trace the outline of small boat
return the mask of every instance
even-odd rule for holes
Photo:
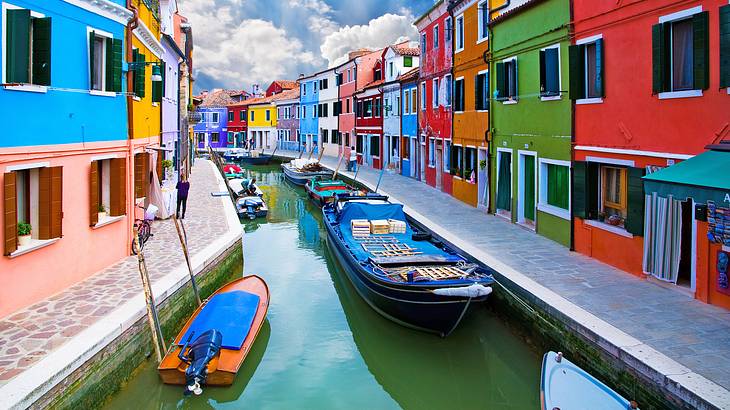
[[[638,409],[637,403],[624,398],[600,381],[579,367],[563,357],[562,353],[550,351],[543,356],[540,396],[542,410],[549,410],[558,409],[563,410],[584,409],[588,407],[597,410],[627,410]]]
[[[305,187],[309,197],[317,203],[318,205],[323,206],[328,203],[332,203],[337,195],[350,194],[357,190],[342,181],[334,180],[319,180],[313,179],[306,182]]]
[[[239,160],[242,164],[251,165],[268,165],[271,161],[274,155],[268,154],[263,154],[263,152],[253,151],[247,151],[244,156],[242,156]]]
[[[232,179],[237,178],[239,179],[244,177],[244,173],[242,169],[238,166],[234,164],[227,164],[223,166],[223,168],[226,179]]]
[[[269,304],[269,291],[266,283],[262,278],[252,275],[234,281],[220,288],[194,312],[175,339],[173,344],[158,367],[158,371],[164,384],[186,385],[185,393],[202,394],[202,386],[227,386],[232,384],[236,375],[255,341],[266,317]]]
[[[237,199],[236,205],[238,216],[242,218],[254,219],[260,217],[266,217],[268,213],[268,208],[262,197],[258,196],[245,196]]]
[[[281,165],[286,178],[293,183],[297,185],[304,186],[307,181],[314,179],[331,179],[333,175],[333,172],[323,167],[317,160],[295,159],[288,163],[285,163]]]
[[[226,150],[223,154],[223,158],[227,161],[232,162],[239,161],[245,156],[247,151],[245,149],[241,148],[234,148],[232,149]]]
[[[244,179],[238,178],[236,179],[232,179],[228,181],[228,184],[231,189],[235,193],[236,197],[249,196],[245,194],[250,182],[249,179]],[[263,192],[261,190],[258,186],[254,184],[254,190],[256,196],[263,196]]]
[[[458,325],[466,314],[469,307],[485,301],[493,289],[488,286],[494,283],[491,271],[483,266],[471,263],[455,250],[429,236],[415,235],[403,211],[402,205],[390,203],[387,197],[376,195],[360,196],[338,196],[335,202],[323,207],[324,222],[328,233],[328,241],[347,275],[362,298],[376,311],[385,317],[403,325],[445,336],[451,333]]]

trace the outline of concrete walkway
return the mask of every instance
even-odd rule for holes
[[[67,351],[77,347],[85,356],[92,352],[84,349],[84,343],[95,343],[99,349],[105,345],[100,338],[114,336],[104,334],[99,325],[112,325],[119,332],[136,321],[135,314],[144,312],[141,280],[136,256],[130,256],[68,289],[0,320],[0,398],[0,409],[17,404],[23,407],[52,386],[34,387],[46,383],[51,378],[60,378],[52,370],[58,367],[70,373],[74,361],[82,361],[83,357],[59,357],[62,350]],[[191,174],[187,214],[184,220],[193,267],[196,274],[206,264],[241,238],[241,227],[229,198],[211,196],[211,191],[222,191],[227,188],[210,161],[198,160]],[[144,254],[157,303],[178,284],[186,283],[188,275],[181,246],[172,220],[154,222],[152,226],[153,238],[145,245]],[[14,403],[6,401],[10,396],[18,400]]]
[[[523,275],[621,331],[684,366],[673,371],[688,376],[695,373],[722,387],[714,386],[710,383],[697,383],[704,386],[698,389],[712,395],[726,405],[730,405],[730,312],[695,300],[686,293],[674,288],[642,279],[575,252],[571,252],[565,247],[496,216],[485,213],[423,183],[400,175],[384,172],[379,190],[411,210],[427,219],[429,228],[446,233],[457,240],[468,244],[493,261]],[[358,174],[358,181],[374,188],[382,171],[362,166]],[[337,158],[323,157],[322,164],[333,169],[337,166]],[[296,157],[298,153],[280,151],[277,155]],[[340,171],[344,176],[352,177],[353,173]]]

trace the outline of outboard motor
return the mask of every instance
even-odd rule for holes
[[[199,396],[202,392],[201,384],[205,384],[207,377],[207,366],[211,360],[219,354],[222,342],[222,333],[214,328],[203,333],[195,339],[193,343],[189,344],[195,332],[192,332],[181,349],[178,358],[189,365],[186,371],[186,385],[185,396],[194,393]]]

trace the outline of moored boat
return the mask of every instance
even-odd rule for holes
[[[316,160],[296,159],[288,163],[284,163],[281,165],[286,178],[291,182],[297,185],[304,186],[307,181],[318,178],[323,179],[332,179],[333,172],[325,168]]]
[[[268,208],[266,203],[261,196],[245,196],[237,199],[236,206],[237,212],[239,217],[244,218],[253,219],[261,217],[266,217],[268,213]]]
[[[266,283],[262,278],[252,275],[234,281],[220,288],[194,312],[175,339],[174,343],[158,367],[158,371],[163,382],[167,384],[186,385],[186,393],[193,392],[199,395],[202,391],[201,385],[227,386],[232,384],[236,375],[252,346],[265,320],[269,304],[269,291]]]
[[[274,155],[260,153],[256,151],[247,151],[239,160],[242,164],[251,165],[266,165],[270,163]]]
[[[472,263],[444,244],[430,238],[418,239],[407,220],[401,205],[389,203],[386,196],[338,197],[335,202],[323,208],[324,222],[328,232],[328,240],[353,285],[363,299],[375,310],[384,316],[400,324],[446,336],[456,328],[471,306],[485,301],[492,290],[490,286],[494,281],[491,272],[485,267]]]
[[[246,152],[247,151],[242,148],[235,148],[227,150],[226,150],[222,155],[225,160],[231,162],[238,161],[245,156]]]
[[[325,204],[334,202],[336,195],[349,194],[355,191],[355,189],[342,181],[334,180],[321,180],[313,179],[306,182],[305,187],[309,197],[319,205],[324,206]]]
[[[250,180],[245,178],[236,178],[228,181],[228,185],[237,197],[247,196],[247,191],[250,184]],[[262,196],[263,192],[261,190],[258,185],[254,184],[254,190],[255,196]]]
[[[549,410],[557,409],[564,410],[576,410],[588,408],[599,410],[625,410],[638,409],[636,402],[627,400],[610,388],[578,366],[563,357],[562,353],[550,351],[543,356],[540,396],[542,410]]]
[[[223,166],[223,170],[227,179],[234,179],[238,178],[239,179],[244,177],[244,173],[242,169],[238,166],[234,164],[226,164]]]

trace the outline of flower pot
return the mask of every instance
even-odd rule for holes
[[[31,241],[32,240],[31,235],[21,235],[23,236],[18,236],[18,246],[21,247],[27,246],[30,245]]]
[[[98,212],[98,220],[100,221],[106,218],[107,216],[107,212]]]

